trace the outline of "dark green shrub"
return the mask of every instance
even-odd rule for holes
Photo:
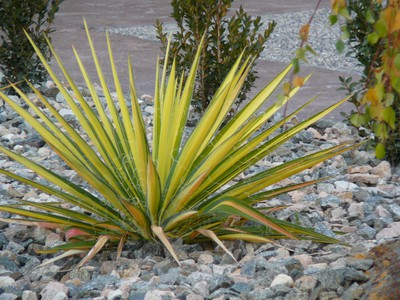
[[[32,83],[39,83],[45,80],[47,76],[44,67],[35,53],[35,51],[25,35],[24,30],[29,34],[45,56],[50,60],[50,53],[44,35],[48,35],[55,30],[51,26],[60,4],[63,0],[0,0],[0,37],[1,41],[0,54],[0,69],[4,75],[1,84],[14,83],[26,79]],[[26,83],[21,83],[20,87],[27,88]]]
[[[376,148],[376,154],[378,158],[386,158],[393,162],[400,161],[400,52],[400,25],[396,23],[400,14],[400,4],[399,0],[383,2],[371,0],[348,0],[347,9],[352,18],[346,20],[345,29],[348,34],[347,44],[349,48],[347,55],[357,58],[363,70],[361,78],[354,81],[352,77],[346,78],[340,78],[343,88],[353,95],[350,101],[355,105],[356,110],[351,112],[347,117],[354,126],[358,128],[361,133],[374,133],[373,143]]]
[[[263,24],[259,16],[254,18],[247,14],[242,7],[231,17],[226,16],[234,0],[172,0],[171,3],[173,11],[171,15],[177,23],[178,31],[173,34],[170,48],[176,59],[177,74],[182,74],[190,68],[203,35],[205,33],[205,42],[202,53],[196,83],[196,88],[192,104],[200,111],[205,111],[212,97],[239,56],[244,50],[244,57],[253,57],[257,58],[264,49],[264,45],[275,26],[276,22],[270,22],[267,29],[263,33],[258,33]],[[246,95],[253,86],[257,76],[255,70],[251,69],[244,85],[238,97],[237,106],[246,99]],[[165,54],[168,41],[168,34],[164,31],[163,24],[157,20],[155,25],[157,32],[158,38],[162,43],[162,50]],[[171,68],[172,60],[167,64]]]

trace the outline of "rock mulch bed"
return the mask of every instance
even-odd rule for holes
[[[356,59],[337,52],[335,44],[340,34],[340,28],[339,24],[331,26],[329,20],[329,16],[332,11],[328,8],[319,8],[315,14],[310,29],[309,42],[318,55],[307,55],[307,62],[302,62],[306,65],[341,71],[346,70],[359,74],[363,73]],[[260,59],[271,61],[290,63],[295,55],[295,50],[300,46],[300,40],[298,36],[298,32],[302,25],[307,23],[310,17],[313,13],[313,9],[301,11],[266,15],[261,15],[261,20],[263,24],[262,30],[267,29],[268,23],[274,20],[277,24],[273,32],[266,42],[264,51],[260,54]],[[152,25],[130,27],[116,27],[110,26],[97,28],[98,31],[108,31],[109,33],[135,37],[146,40],[158,42],[156,28]],[[178,29],[175,23],[165,23],[163,26],[166,33],[175,33]]]
[[[33,300],[38,299],[185,299],[189,300],[206,299],[297,299],[367,299],[371,294],[382,298],[381,288],[399,285],[398,267],[399,263],[400,213],[400,169],[392,167],[387,162],[375,160],[371,152],[360,149],[337,157],[281,182],[280,186],[326,177],[331,178],[319,184],[275,198],[265,203],[266,206],[290,205],[274,214],[280,218],[311,227],[327,235],[336,237],[349,245],[326,245],[314,244],[308,241],[279,241],[279,247],[275,244],[258,245],[237,241],[225,243],[236,257],[237,263],[212,243],[199,245],[185,245],[179,240],[172,241],[181,261],[180,267],[159,245],[131,241],[125,247],[120,260],[115,261],[115,250],[106,249],[81,269],[74,269],[80,257],[67,258],[43,267],[37,267],[52,256],[35,254],[35,249],[57,245],[64,242],[63,234],[45,229],[0,223],[0,300],[11,299]],[[359,139],[354,129],[342,123],[333,123],[323,120],[298,135],[285,145],[242,175],[238,180],[275,165],[336,144],[342,141]],[[77,182],[80,180],[73,171],[69,170],[32,129],[4,104],[0,109],[0,143]],[[52,197],[0,175],[0,204],[10,203],[19,199],[39,201],[53,201]],[[48,81],[45,94],[65,118],[79,130],[79,126],[56,88]],[[0,167],[36,180],[37,176],[4,156],[0,156]],[[149,96],[143,96],[142,103],[146,122],[151,123],[153,108]],[[396,299],[396,289],[384,288],[383,293],[391,299]],[[382,272],[386,272],[387,277],[382,277]],[[11,217],[7,213],[1,217]]]

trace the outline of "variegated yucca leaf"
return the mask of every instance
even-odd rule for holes
[[[233,179],[266,156],[299,132],[337,108],[345,99],[289,129],[278,134],[274,133],[297,112],[311,104],[312,100],[273,126],[265,128],[264,124],[298,91],[297,87],[284,99],[271,104],[269,108],[260,112],[260,108],[270,97],[292,68],[287,67],[225,124],[227,115],[233,105],[250,69],[251,59],[239,58],[224,80],[201,119],[188,137],[183,136],[194,88],[200,53],[199,49],[192,68],[184,79],[176,77],[174,65],[167,75],[166,64],[160,76],[157,70],[154,100],[154,116],[151,139],[149,140],[135,89],[131,61],[129,61],[130,98],[125,97],[120,84],[108,36],[107,40],[114,86],[107,85],[89,33],[86,27],[90,47],[106,103],[102,104],[93,83],[76,51],[76,59],[95,106],[91,108],[51,46],[51,50],[72,92],[65,88],[36,46],[32,43],[40,59],[76,117],[85,134],[81,136],[35,88],[31,86],[49,113],[44,113],[15,85],[11,85],[36,116],[16,104],[6,95],[0,92],[0,97],[26,120],[42,137],[49,147],[72,169],[95,190],[95,194],[52,171],[2,146],[0,151],[48,181],[49,186],[1,169],[1,173],[56,197],[60,202],[46,203],[22,201],[17,204],[2,205],[0,210],[20,216],[4,221],[65,229],[67,242],[48,251],[66,250],[65,255],[87,252],[82,264],[89,260],[108,243],[116,243],[119,257],[126,239],[160,241],[177,261],[180,261],[169,240],[180,237],[187,242],[213,240],[226,250],[220,240],[240,239],[251,242],[269,242],[274,238],[310,239],[317,242],[330,243],[338,241],[314,231],[273,217],[274,208],[260,210],[255,204],[280,194],[319,182],[315,181],[269,190],[265,189],[280,181],[356,146],[346,143],[290,161],[235,183]],[[65,203],[81,208],[81,212],[65,208]],[[118,105],[114,101],[110,90],[116,90]]]

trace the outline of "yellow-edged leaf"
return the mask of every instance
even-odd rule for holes
[[[147,176],[147,192],[146,194],[147,206],[151,220],[153,225],[158,225],[159,213],[159,208],[161,204],[161,189],[160,180],[155,166],[150,156],[148,159]]]
[[[274,243],[271,239],[261,236],[248,233],[231,233],[229,234],[221,235],[218,237],[222,240],[242,240],[247,242],[256,243]]]
[[[210,212],[214,211],[220,213],[229,213],[240,216],[247,219],[263,224],[288,237],[288,238],[297,239],[294,235],[272,221],[267,217],[263,215],[259,212],[250,206],[244,203],[240,203],[237,199],[230,197],[225,197],[220,201],[216,201],[203,208],[202,210]]]
[[[183,223],[189,219],[193,217],[197,214],[197,211],[192,211],[186,211],[181,213],[175,214],[177,215],[172,216],[168,219],[164,225],[164,228],[166,232],[170,231],[174,229],[174,227],[178,226]]]
[[[144,195],[146,193],[147,175],[147,165],[150,153],[147,140],[146,134],[146,130],[140,108],[137,98],[135,88],[133,73],[133,69],[132,64],[130,58],[128,63],[129,71],[129,86],[131,94],[132,100],[132,119],[134,131],[134,135],[130,141],[133,159],[135,166],[141,189]]]
[[[191,182],[182,188],[174,198],[170,201],[164,201],[162,212],[164,218],[167,218],[176,213],[184,210],[184,208],[189,209],[187,206],[188,202],[196,191],[206,178],[209,172],[205,171],[196,178]]]

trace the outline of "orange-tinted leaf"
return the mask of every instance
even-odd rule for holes
[[[366,93],[363,100],[364,103],[368,102],[372,104],[371,105],[375,106],[376,105],[379,103],[379,100],[377,92],[375,88],[370,88]]]
[[[304,24],[301,28],[299,32],[299,35],[302,41],[304,41],[304,42],[308,40],[308,39],[310,24]]]
[[[58,229],[63,227],[59,224],[46,222],[38,222],[35,224],[39,227],[50,229]]]
[[[345,8],[346,6],[346,0],[331,0],[331,5],[332,11],[336,14],[338,14],[340,9]]]
[[[293,80],[293,83],[294,87],[300,87],[304,85],[305,78],[303,77],[298,76],[296,75]]]
[[[395,17],[390,31],[391,31],[392,34],[394,32],[400,30],[400,11],[397,12]]]
[[[82,230],[75,228],[74,228],[67,230],[65,233],[65,237],[67,241],[74,237],[79,236],[89,235],[88,233]]]
[[[283,92],[285,96],[289,95],[291,90],[291,86],[290,83],[286,82],[283,84]]]

